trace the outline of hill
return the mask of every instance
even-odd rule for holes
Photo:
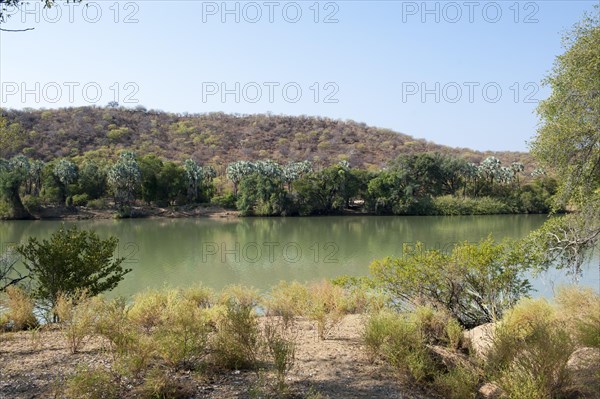
[[[517,161],[525,164],[528,170],[534,168],[529,154],[518,152],[480,152],[469,149],[447,147],[386,129],[371,127],[363,123],[305,116],[283,116],[266,114],[248,115],[233,115],[221,113],[195,114],[178,114],[146,109],[140,106],[135,109],[90,107],[32,110],[0,110],[8,122],[7,127],[19,138],[2,149],[2,157],[9,157],[18,153],[45,160],[60,157],[73,157],[94,151],[99,156],[113,158],[123,149],[130,149],[139,154],[153,153],[170,160],[181,160],[192,158],[203,164],[212,164],[220,171],[230,162],[237,160],[253,160],[267,158],[283,163],[311,159],[316,167],[329,165],[342,159],[348,160],[352,166],[370,169],[379,169],[399,155],[434,151],[462,156],[472,162],[478,162],[487,156],[494,155],[506,164]]]

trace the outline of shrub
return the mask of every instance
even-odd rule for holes
[[[428,351],[426,342],[416,324],[408,320],[406,316],[389,312],[384,312],[379,314],[372,315],[367,321],[365,331],[365,342],[371,356],[380,356],[404,375],[411,378],[418,383],[431,380],[437,372],[437,366]]]
[[[236,198],[232,193],[228,193],[228,194],[220,196],[216,196],[211,199],[211,204],[212,204],[228,209],[236,209]]]
[[[345,313],[344,304],[345,297],[344,291],[341,287],[333,285],[330,281],[325,280],[309,286],[309,301],[307,311],[307,317],[317,323],[317,328],[319,339],[326,339],[332,329],[336,327],[341,321]]]
[[[377,286],[371,278],[365,276],[361,277],[348,276],[342,275],[331,280],[332,284],[343,288],[345,293],[345,303],[344,307],[346,312],[354,314],[359,313],[364,313],[370,311],[379,312],[389,304],[389,298]]]
[[[22,199],[23,204],[27,210],[31,213],[35,213],[40,211],[41,209],[41,199],[38,197],[30,195],[25,195]]]
[[[192,367],[195,360],[204,356],[207,350],[207,344],[209,329],[206,316],[202,308],[200,308],[196,302],[184,299],[180,299],[163,310],[161,323],[153,333],[158,353],[170,366],[176,366]]]
[[[77,194],[72,196],[72,205],[75,206],[85,206],[88,204],[89,198],[88,194],[83,193],[85,194]]]
[[[568,326],[575,341],[580,346],[600,348],[600,296],[590,288],[574,287],[564,287],[559,289],[556,298],[558,305],[559,318],[564,321],[564,325]]]
[[[289,327],[293,322],[295,317],[302,316],[306,313],[310,299],[310,295],[307,286],[296,282],[289,283],[282,280],[277,286],[273,287],[268,296],[263,302],[267,316],[277,316],[281,318],[285,327]]]
[[[459,321],[461,325],[468,328],[499,319],[505,310],[515,304],[520,297],[526,295],[530,289],[530,285],[524,275],[525,271],[520,254],[512,249],[513,244],[509,242],[496,244],[491,237],[476,244],[465,243],[455,246],[450,255],[436,250],[425,250],[420,242],[413,246],[404,245],[404,257],[395,259],[387,258],[371,263],[370,268],[377,284],[390,295],[396,305],[409,309],[417,303],[424,303],[443,308]]]
[[[208,308],[213,305],[214,297],[214,292],[210,289],[199,284],[182,290],[181,293],[183,299],[193,302],[197,307],[204,308]]]
[[[448,346],[455,349],[459,347],[460,342],[462,338],[463,330],[457,321],[444,309],[436,309],[430,306],[418,306],[407,315],[409,321],[415,324],[419,330],[423,338],[428,344]]]
[[[111,351],[116,355],[125,354],[129,347],[133,337],[133,331],[131,323],[128,319],[128,313],[129,309],[124,299],[120,298],[108,302],[99,297],[95,303],[96,307],[97,319],[95,325],[95,332],[106,338],[109,342]]]
[[[524,300],[507,313],[500,323],[495,332],[487,365],[488,371],[505,393],[508,398],[552,398],[565,394],[570,384],[570,378],[567,367],[567,362],[575,347],[563,323],[559,322],[555,310],[543,299],[537,300]]]
[[[109,205],[107,200],[104,198],[98,198],[100,199],[95,199],[87,201],[87,207],[93,209],[99,210],[103,210],[108,209]]]
[[[62,324],[62,332],[65,337],[71,352],[75,353],[81,348],[87,337],[94,332],[94,328],[97,317],[97,311],[92,299],[86,298],[85,293],[80,295],[76,301],[62,294],[59,297],[55,306],[55,312]]]
[[[285,380],[286,376],[293,366],[295,361],[296,348],[296,344],[294,340],[287,337],[282,333],[282,329],[275,323],[267,323],[265,326],[265,338],[267,349],[275,369],[277,380],[276,390],[279,394],[283,394],[287,387]]]
[[[436,390],[443,394],[445,398],[452,399],[474,399],[477,395],[479,380],[479,376],[471,370],[464,367],[459,366],[452,368],[446,373],[441,373],[435,376],[434,383]]]
[[[85,367],[79,367],[73,376],[67,379],[64,393],[67,398],[76,399],[116,399],[120,398],[119,391],[119,387],[112,374],[105,369]]]
[[[472,198],[466,197],[457,197],[449,195],[433,198],[431,206],[430,213],[438,215],[454,216],[455,215],[477,215],[500,214],[513,213],[515,210],[501,200],[489,197]]]
[[[255,309],[259,299],[257,291],[239,286],[231,286],[223,291],[220,301],[224,309],[217,323],[217,330],[213,343],[215,363],[219,366],[228,369],[254,369],[257,364],[258,354],[260,350],[260,334],[259,325]]]
[[[115,366],[123,375],[136,376],[148,369],[155,357],[157,352],[155,340],[150,336],[140,333],[131,330],[126,337],[124,344],[120,351],[115,353]]]
[[[167,371],[159,368],[152,368],[147,374],[142,385],[139,390],[142,398],[153,399],[178,399],[189,398],[192,394],[188,388],[169,375]]]
[[[373,314],[367,319],[363,338],[370,358],[373,360],[381,354],[382,348],[388,337],[393,333],[393,329],[397,321],[398,315],[389,311],[387,312],[381,312]]]
[[[34,237],[30,237],[26,244],[18,246],[17,251],[23,256],[25,265],[35,283],[34,296],[51,309],[55,306],[57,298],[61,294],[72,296],[85,289],[90,296],[94,296],[105,291],[115,288],[118,284],[130,270],[122,268],[123,258],[115,258],[114,253],[118,243],[118,239],[113,237],[103,240],[94,231],[81,230],[76,227],[66,229],[64,225],[53,234],[49,240],[44,239],[40,242]]]
[[[175,290],[164,290],[160,291],[154,290],[149,290],[134,296],[132,305],[128,312],[128,318],[137,328],[141,328],[146,333],[150,333],[152,329],[158,326],[163,320],[163,312],[175,302],[179,292]]]
[[[30,329],[37,327],[39,323],[34,313],[34,303],[31,297],[22,289],[16,286],[9,286],[6,290],[8,310],[6,317],[13,331],[16,331]]]

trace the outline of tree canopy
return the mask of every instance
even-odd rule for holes
[[[600,237],[600,13],[600,7],[596,6],[594,15],[587,15],[563,37],[565,52],[556,58],[553,69],[544,81],[552,90],[550,97],[540,103],[538,108],[541,124],[536,137],[532,144],[532,152],[546,168],[555,172],[559,180],[558,193],[555,198],[555,206],[569,203],[577,212],[562,218],[551,220],[531,236],[531,251],[539,264],[546,267],[552,264],[560,268],[566,268],[577,276],[583,263],[597,245]]]

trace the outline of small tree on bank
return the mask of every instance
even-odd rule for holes
[[[23,261],[33,280],[33,296],[40,301],[41,306],[49,309],[53,309],[60,294],[73,297],[84,291],[87,295],[92,296],[114,289],[123,278],[132,269],[123,269],[122,264],[125,259],[113,256],[119,240],[115,237],[102,240],[92,231],[80,230],[76,227],[67,229],[64,225],[47,240],[40,241],[36,238],[30,237],[27,243],[19,246],[17,250],[23,257]]]
[[[470,328],[482,324],[499,320],[505,311],[515,305],[521,297],[527,296],[532,287],[526,277],[527,267],[520,248],[515,248],[515,243],[507,242],[497,244],[491,237],[476,244],[466,242],[456,245],[450,253],[425,249],[421,243],[411,246],[405,245],[403,249],[404,256],[396,259],[388,258],[374,261],[370,266],[370,270],[376,282],[383,287],[398,306],[410,308],[417,305],[428,305],[448,311],[463,327]]]

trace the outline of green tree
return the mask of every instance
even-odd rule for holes
[[[65,203],[69,195],[69,186],[77,180],[78,173],[77,166],[72,162],[68,160],[64,159],[60,159],[55,165],[53,171],[61,187],[62,198]]]
[[[21,156],[17,156],[8,161],[0,158],[0,199],[8,204],[10,215],[4,215],[1,217],[8,217],[12,219],[28,219],[32,218],[31,214],[27,211],[23,205],[19,190],[21,186],[26,179],[29,171],[29,163],[26,157]]]
[[[551,89],[551,95],[540,103],[537,110],[541,123],[536,136],[531,146],[532,152],[544,168],[555,173],[559,182],[555,203],[555,208],[569,203],[577,212],[562,218],[550,220],[530,237],[531,254],[545,267],[554,264],[578,276],[582,265],[593,248],[598,246],[600,235],[600,21],[599,6],[595,6],[594,13],[586,16],[563,37],[565,52],[557,57],[552,70],[543,83]]]
[[[157,176],[157,189],[158,187],[157,200],[161,203],[172,205],[179,202],[184,202],[187,190],[186,183],[185,172],[183,168],[173,162],[168,161],[164,162],[163,166]]]
[[[197,202],[199,198],[202,187],[202,183],[204,179],[204,172],[202,167],[195,161],[191,159],[184,160],[184,168],[187,185],[187,191],[188,201],[193,202]]]
[[[580,205],[591,196],[595,196],[600,185],[600,28],[599,6],[596,6],[595,13],[586,17],[564,36],[563,41],[565,52],[556,58],[553,68],[543,83],[551,89],[551,94],[547,99],[540,102],[537,111],[541,121],[541,125],[531,146],[532,152],[546,169],[554,171],[560,180],[558,201],[565,202],[571,200]]]
[[[366,191],[366,175],[359,173],[355,170],[350,168],[346,161],[342,161],[337,164],[329,167],[317,172],[308,173],[294,182],[293,186],[296,192],[296,199],[300,212],[305,215],[312,214],[325,214],[340,213],[349,206],[350,201],[360,193]]]
[[[141,176],[141,195],[143,200],[147,203],[155,202],[158,198],[158,193],[159,189],[158,184],[158,175],[163,167],[163,162],[159,157],[154,154],[147,154],[139,159],[139,164]]]
[[[115,288],[118,284],[131,269],[123,269],[122,264],[125,258],[114,257],[114,253],[118,245],[118,239],[114,237],[102,240],[94,231],[80,230],[76,227],[67,228],[63,225],[50,238],[39,241],[34,237],[30,237],[26,243],[17,247],[17,252],[23,256],[23,261],[34,283],[33,294],[47,310],[53,308],[60,294],[74,297],[82,292],[92,296]]]
[[[281,177],[268,175],[259,173],[254,173],[243,178],[239,185],[238,199],[236,203],[238,210],[244,215],[258,215],[263,216],[280,215],[286,212],[286,193],[283,187],[283,181]]]
[[[108,172],[108,182],[113,191],[115,202],[120,207],[128,207],[133,203],[136,193],[139,191],[141,182],[141,173],[140,168],[135,158],[135,154],[131,152],[122,152],[119,159]]]
[[[394,259],[390,258],[374,261],[369,267],[376,282],[387,291],[399,306],[410,307],[423,303],[443,308],[449,312],[465,327],[470,328],[484,323],[498,320],[506,310],[515,305],[519,299],[530,291],[531,287],[525,276],[525,268],[519,251],[512,251],[513,243],[495,243],[491,237],[476,244],[466,242],[455,246],[450,254],[437,250],[426,250],[422,244],[411,246],[405,245],[403,249],[403,257]]]
[[[373,212],[380,214],[406,214],[411,206],[415,201],[414,192],[416,191],[417,185],[406,171],[400,170],[393,170],[389,171],[382,171],[375,177],[369,181],[368,186],[367,208]]]
[[[79,171],[78,187],[78,191],[83,194],[87,194],[90,200],[100,198],[106,194],[106,179],[107,179],[105,170],[94,160],[88,160],[84,162]]]

